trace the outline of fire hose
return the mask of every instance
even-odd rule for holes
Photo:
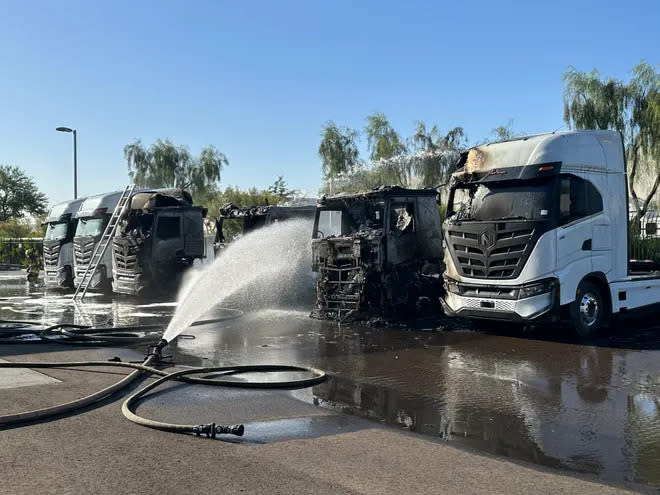
[[[230,434],[242,436],[245,430],[243,424],[226,426],[213,423],[186,425],[161,422],[139,416],[135,410],[141,398],[150,391],[170,380],[182,381],[187,383],[229,387],[259,389],[295,389],[308,387],[320,383],[326,379],[326,373],[316,368],[287,365],[248,365],[194,368],[171,372],[167,372],[154,367],[162,362],[162,350],[170,343],[161,338],[156,345],[152,346],[145,360],[141,364],[114,360],[109,361],[49,362],[0,362],[0,368],[42,368],[117,367],[133,369],[131,373],[112,385],[87,396],[66,403],[35,410],[0,416],[0,428],[28,422],[35,422],[70,413],[110,397],[139,378],[149,374],[161,377],[130,395],[123,403],[122,412],[126,418],[137,424],[159,430],[178,433],[201,434],[214,438],[219,434]],[[224,379],[223,377],[255,372],[304,372],[312,375],[307,378],[277,381],[236,381]],[[74,325],[68,325],[72,343],[89,337],[93,339],[103,329],[78,328]],[[20,333],[27,332],[27,327],[36,322],[13,322],[17,324],[13,329]],[[218,378],[195,378],[190,375],[207,375],[212,374],[221,376]],[[43,330],[52,332],[55,328],[67,325],[55,325]],[[122,335],[115,335],[114,344],[121,342]],[[138,329],[142,327],[122,327],[123,333],[129,329]],[[134,344],[134,335],[124,336]]]

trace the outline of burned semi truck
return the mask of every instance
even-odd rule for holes
[[[437,191],[433,189],[407,189],[399,187],[382,187],[369,192],[355,195],[343,195],[320,199],[317,207],[312,242],[313,269],[317,274],[315,317],[341,319],[350,315],[410,316],[415,314],[421,303],[434,304],[440,295],[443,251],[441,221],[438,209]]]
[[[51,289],[60,288],[69,288],[73,286],[74,274],[73,244],[77,221],[75,216],[84,198],[59,203],[53,206],[43,224],[46,228],[43,244],[43,263],[45,274],[45,287]]]
[[[272,205],[240,207],[232,203],[228,203],[220,209],[218,218],[216,222],[216,233],[214,245],[215,254],[219,255],[222,249],[233,239],[263,227],[268,226],[276,222],[281,222],[294,219],[307,219],[311,222],[315,218],[316,209],[315,205],[297,206],[278,206]]]
[[[192,196],[187,192],[180,189],[162,189],[135,192],[131,197],[130,206],[121,219],[112,242],[113,292],[132,295],[173,293],[177,289],[183,272],[193,264],[194,260],[204,258],[204,228],[203,221],[207,209],[193,206]]]

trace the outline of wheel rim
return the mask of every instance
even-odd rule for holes
[[[588,327],[594,326],[598,319],[600,310],[600,306],[598,298],[593,293],[587,293],[582,296],[580,303],[580,317],[583,324]]]

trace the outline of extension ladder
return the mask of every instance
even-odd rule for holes
[[[135,185],[126,186],[99,241],[94,248],[92,255],[73,296],[73,299],[80,297],[81,301],[84,298],[94,275],[114,235],[121,217],[134,191]]]

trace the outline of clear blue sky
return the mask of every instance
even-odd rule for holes
[[[230,158],[221,184],[265,187],[282,174],[291,186],[315,193],[320,183],[320,163],[317,154],[321,125],[331,119],[342,125],[361,127],[367,114],[381,110],[404,136],[411,133],[415,119],[437,124],[443,130],[463,125],[471,142],[485,138],[494,127],[513,119],[515,129],[531,133],[552,130],[562,125],[562,74],[570,64],[582,70],[597,68],[604,74],[625,79],[636,62],[660,63],[660,1],[460,2],[318,1],[149,1],[0,1],[0,164],[14,164],[26,170],[53,202],[72,198],[71,136],[54,131],[59,124],[79,129],[79,195],[88,195],[122,187],[128,180],[122,147],[136,137],[148,144],[160,136],[188,146],[193,153],[212,143]]]

